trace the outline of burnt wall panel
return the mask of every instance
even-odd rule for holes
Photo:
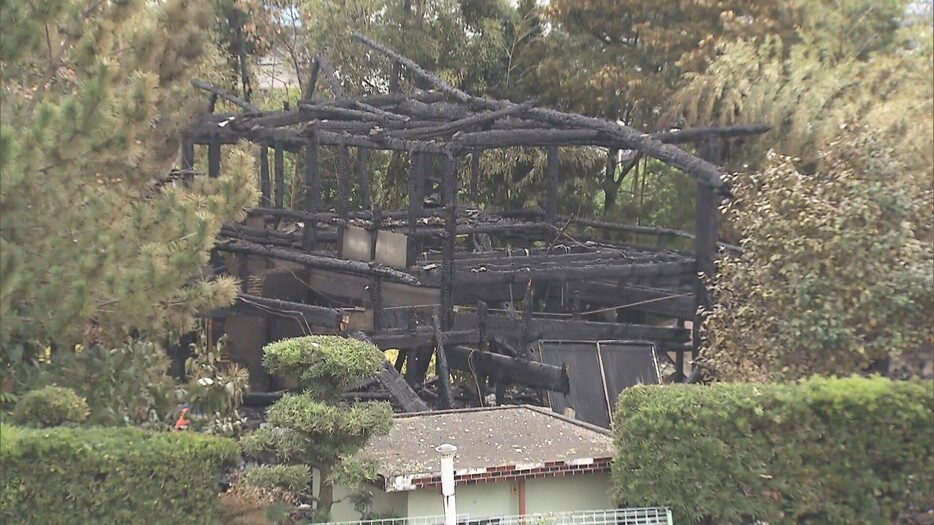
[[[577,419],[606,428],[610,428],[612,411],[615,407],[617,398],[623,389],[639,384],[656,384],[659,380],[657,371],[654,346],[648,343],[611,341],[540,341],[540,358],[543,363],[558,366],[567,365],[570,382],[570,391],[567,395],[556,392],[548,392],[549,405],[556,412],[563,413],[566,408],[573,408]]]

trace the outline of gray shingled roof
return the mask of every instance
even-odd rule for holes
[[[491,408],[430,412],[396,415],[390,435],[373,439],[360,454],[364,457],[377,460],[380,465],[379,474],[387,478],[397,476],[437,474],[440,470],[439,455],[434,449],[442,444],[448,443],[459,447],[455,458],[455,470],[458,475],[470,470],[504,466],[512,466],[612,457],[612,439],[605,429],[567,418],[540,407],[526,406],[503,406]]]

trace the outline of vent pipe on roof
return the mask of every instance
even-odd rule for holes
[[[454,479],[454,457],[458,447],[448,444],[443,444],[435,449],[441,456],[441,479],[445,525],[456,525],[457,518],[454,489],[455,484]]]

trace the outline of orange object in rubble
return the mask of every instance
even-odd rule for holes
[[[186,417],[189,409],[187,408],[183,408],[175,424],[175,430],[182,430],[187,429],[191,421]]]

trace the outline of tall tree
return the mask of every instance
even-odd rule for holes
[[[736,199],[725,207],[726,218],[742,233],[743,254],[721,259],[713,295],[717,304],[704,326],[707,338],[703,361],[722,380],[764,380],[801,378],[814,374],[849,374],[864,371],[887,358],[920,356],[934,339],[930,316],[934,303],[934,250],[925,232],[931,229],[930,201],[910,167],[900,162],[878,132],[855,125],[845,129],[819,152],[815,171],[802,173],[795,158],[775,155],[761,173],[734,178]]]
[[[630,125],[653,131],[658,110],[677,87],[684,72],[704,70],[708,58],[714,56],[719,43],[739,38],[746,39],[763,35],[788,33],[794,26],[796,14],[793,3],[782,1],[749,2],[740,0],[725,2],[706,0],[644,2],[637,0],[553,0],[546,13],[556,32],[551,51],[557,46],[567,49],[543,60],[541,79],[568,109],[625,121]]]
[[[203,105],[188,83],[196,68],[202,68],[211,14],[204,3],[187,0],[108,2],[58,1],[48,2],[4,2],[0,8],[0,63],[3,69],[0,121],[0,210],[2,217],[0,236],[0,342],[15,358],[24,343],[57,344],[66,348],[87,338],[115,345],[131,333],[144,336],[189,327],[196,313],[231,303],[237,291],[234,279],[201,276],[221,222],[240,219],[257,198],[247,152],[230,152],[220,178],[197,177],[190,183],[167,176],[178,158],[180,136]]]
[[[843,120],[858,121],[880,129],[898,146],[896,154],[905,162],[931,166],[934,156],[929,145],[934,128],[934,56],[930,44],[932,37],[929,23],[907,23],[897,32],[893,27],[871,39],[855,40],[863,33],[890,20],[891,9],[880,14],[864,3],[865,16],[851,25],[834,27],[840,14],[833,10],[818,11],[812,5],[811,16],[823,19],[826,23],[810,18],[807,27],[786,40],[775,37],[759,42],[742,41],[724,44],[707,71],[686,75],[684,86],[673,97],[663,120],[691,125],[764,123],[771,126],[771,133],[749,140],[734,158],[737,168],[745,163],[755,166],[769,148],[790,156],[800,157],[803,164],[814,163],[817,149],[837,134]]]

